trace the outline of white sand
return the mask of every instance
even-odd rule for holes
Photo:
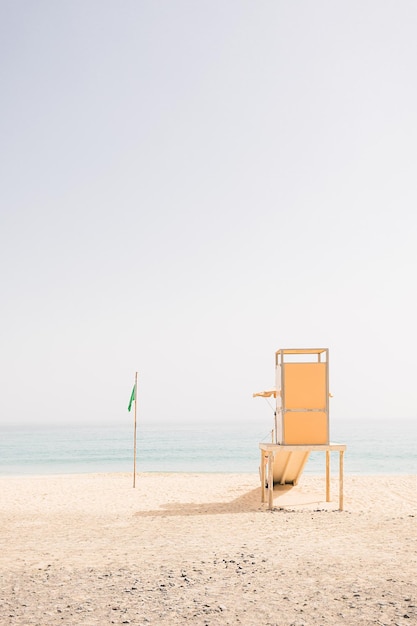
[[[198,625],[307,625],[417,624],[417,476],[345,477],[345,511],[338,512],[338,480],[332,480],[332,503],[324,503],[325,477],[303,476],[297,488],[276,490],[274,512],[260,504],[260,487],[258,475],[192,474],[139,474],[135,490],[129,474],[0,478],[0,624],[21,626],[134,624],[139,625],[172,625],[188,623]]]

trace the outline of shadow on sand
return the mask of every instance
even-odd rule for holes
[[[178,516],[189,516],[227,514],[235,514],[245,512],[253,512],[263,510],[264,506],[261,503],[261,488],[256,488],[228,502],[189,503],[169,503],[162,505],[160,509],[156,510],[135,512],[135,515],[139,517],[155,517]]]
[[[159,510],[137,511],[134,516],[143,517],[195,516],[204,515],[233,514],[267,511],[267,503],[261,504],[261,488],[259,487],[248,492],[228,502],[188,503],[169,503],[162,505]],[[274,510],[289,511],[295,511],[307,506],[317,506],[320,502],[311,494],[305,494],[301,498],[291,491],[295,488],[291,485],[276,485],[274,488]]]

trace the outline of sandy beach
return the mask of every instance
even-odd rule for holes
[[[149,626],[188,624],[203,625],[263,625],[408,624],[417,624],[417,476],[345,476],[345,511],[338,511],[337,478],[332,479],[332,502],[325,503],[324,476],[303,476],[297,487],[276,489],[272,512],[261,502],[259,476],[250,474],[139,474],[133,490],[131,476],[124,473],[35,477],[0,477],[1,502],[0,601],[0,625],[22,626],[131,624]]]

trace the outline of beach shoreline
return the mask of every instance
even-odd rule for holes
[[[62,624],[192,624],[201,625],[240,624],[248,625],[357,624],[410,624],[417,616],[415,582],[417,571],[417,475],[344,476],[344,511],[338,511],[338,479],[331,476],[331,502],[325,502],[325,476],[303,475],[297,487],[274,490],[274,510],[261,503],[260,483],[258,474],[184,473],[138,473],[134,489],[131,473],[114,474],[76,474],[0,477],[1,503],[1,540],[0,563],[2,624],[24,626]]]

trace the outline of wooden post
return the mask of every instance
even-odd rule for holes
[[[260,472],[261,486],[261,502],[264,503],[265,501],[265,456],[263,450],[261,450]]]
[[[268,507],[271,511],[273,508],[273,490],[274,486],[273,479],[274,454],[274,453],[269,451],[268,456]]]
[[[339,456],[339,511],[343,511],[344,502],[343,501],[343,469],[344,455],[344,451],[340,449]]]
[[[330,451],[326,449],[326,502],[330,502]]]
[[[135,383],[134,390],[135,388],[134,397],[134,452],[133,475],[133,488],[135,488],[136,480],[136,467],[137,445],[136,441],[137,439],[137,388],[138,372],[135,372]]]

